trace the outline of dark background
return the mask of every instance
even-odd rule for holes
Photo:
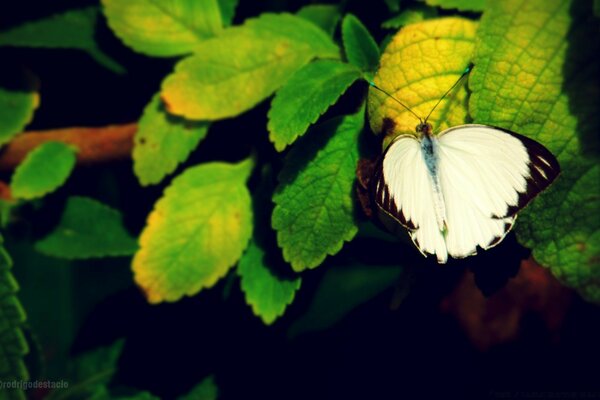
[[[255,398],[268,399],[345,398],[385,399],[418,398],[586,398],[584,391],[592,391],[587,398],[600,398],[600,384],[598,370],[600,328],[598,308],[586,303],[570,291],[561,295],[567,311],[557,327],[549,330],[537,310],[522,313],[516,340],[494,342],[487,350],[479,350],[458,321],[457,315],[472,313],[467,299],[464,310],[444,311],[441,305],[450,298],[464,275],[474,273],[477,286],[486,296],[497,296],[518,273],[520,264],[528,255],[511,234],[500,246],[477,257],[440,266],[420,257],[414,249],[362,238],[346,246],[342,255],[385,264],[408,263],[416,276],[411,292],[397,310],[389,309],[394,289],[387,290],[359,307],[332,328],[288,339],[289,326],[307,310],[327,266],[303,274],[303,286],[286,315],[270,327],[265,327],[245,303],[236,280],[228,298],[222,294],[230,280],[224,280],[214,288],[172,304],[149,306],[133,284],[127,260],[77,263],[67,268],[83,268],[72,278],[114,285],[112,294],[87,309],[80,323],[73,324],[75,341],[69,352],[76,354],[125,336],[126,342],[114,386],[128,386],[148,390],[167,399],[185,393],[207,375],[214,374],[223,399]],[[0,57],[32,70],[41,82],[41,105],[28,129],[34,130],[75,126],[98,126],[135,121],[174,63],[173,59],[153,59],[131,52],[117,40],[102,21],[97,38],[102,48],[129,71],[121,77],[101,67],[83,52],[66,50],[0,49]],[[130,160],[107,165],[78,169],[65,187],[42,203],[21,209],[21,219],[9,228],[9,249],[18,262],[20,242],[33,241],[51,230],[58,219],[66,197],[74,194],[91,196],[120,209],[131,232],[137,234],[168,180],[158,187],[141,188],[134,177]],[[251,145],[258,145],[262,158],[278,157],[266,137],[267,102],[237,118],[214,123],[208,137],[182,168],[208,160],[238,160],[248,155]],[[93,1],[23,2],[15,2],[0,14],[0,29],[83,5],[97,4]],[[378,26],[389,12],[383,1],[346,1],[347,8],[364,22],[379,42],[387,33]],[[295,11],[305,3],[298,1],[241,2],[234,23],[267,10]],[[33,296],[53,298],[57,291],[32,293],[30,287],[43,284],[31,280],[35,273],[16,262],[13,270],[23,288],[25,305],[41,303],[29,299]],[[334,113],[353,107],[366,91],[359,83],[346,94]],[[503,309],[489,311],[488,317],[526,308],[522,300],[514,299]],[[45,312],[57,314],[55,323],[63,323],[69,310],[49,309]],[[543,307],[551,314],[558,305],[550,301]],[[32,319],[44,309],[28,311]],[[4,173],[0,178],[7,181],[11,175]]]

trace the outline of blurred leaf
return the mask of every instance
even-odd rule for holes
[[[238,3],[238,0],[218,0],[218,4],[220,9],[221,17],[224,25],[227,26],[231,25],[233,20]]]
[[[401,0],[384,0],[389,10],[393,12],[398,12],[400,9],[400,4]]]
[[[19,382],[30,378],[24,362],[24,356],[28,353],[29,349],[22,330],[26,317],[25,313],[17,297],[18,285],[11,272],[12,262],[4,247],[0,236],[0,360],[0,382]],[[14,388],[4,388],[0,393],[1,399],[26,399],[23,389]]]
[[[303,7],[298,11],[296,15],[312,22],[321,28],[330,35],[333,35],[338,22],[341,16],[338,6],[326,4],[311,4]]]
[[[443,95],[457,80],[468,66],[474,47],[476,24],[468,19],[450,17],[426,21],[405,27],[396,34],[382,56],[380,67],[374,79],[375,83],[409,107],[418,115],[425,117]],[[400,106],[396,101],[371,87],[369,91],[368,103],[369,119],[372,131],[378,134],[390,134],[383,146],[394,136],[405,133],[415,134],[415,128],[419,121],[409,112]],[[466,102],[467,96],[466,85],[462,85],[442,101],[429,120],[433,127],[434,132],[439,132],[449,127],[466,123],[468,119]],[[384,133],[384,119],[386,128]]]
[[[524,2],[511,0],[502,2],[492,2],[484,15],[478,34],[480,38],[475,57],[475,67],[469,81],[473,93],[470,102],[470,110],[475,122],[500,126],[521,133],[542,143],[556,155],[563,171],[555,183],[522,213],[516,228],[519,241],[533,250],[535,259],[566,284],[577,289],[590,300],[600,303],[600,219],[591,217],[600,215],[600,166],[597,161],[598,141],[599,122],[596,102],[589,100],[598,98],[600,66],[597,56],[600,51],[597,24],[592,15],[589,3],[570,1],[549,2],[538,0]]]
[[[461,11],[472,11],[476,12],[485,10],[486,0],[425,0],[425,3],[430,6],[438,6],[445,9],[457,9]]]
[[[185,395],[178,398],[180,400],[217,400],[218,396],[218,388],[216,384],[213,376],[209,376],[206,378]]]
[[[59,224],[52,233],[36,243],[35,248],[44,254],[60,258],[75,259],[83,259],[96,257],[117,256],[125,256],[133,254],[137,248],[136,242],[122,226],[121,216],[119,212],[91,198],[73,196],[69,198]]]
[[[387,29],[397,29],[407,25],[420,22],[436,17],[438,14],[436,9],[434,8],[422,5],[417,5],[400,13],[394,17],[383,22],[381,26]]]
[[[111,394],[106,386],[98,386],[85,400],[160,400],[160,398],[146,391],[138,391],[133,394],[116,396]]]
[[[10,141],[16,134],[21,133],[27,124],[32,120],[34,112],[39,103],[39,95],[36,90],[33,78],[21,70],[10,68],[3,66],[0,69],[0,146]]]
[[[275,274],[267,261],[265,251],[258,245],[251,241],[246,251],[240,260],[238,267],[238,273],[241,278],[241,287],[246,296],[246,301],[252,308],[254,314],[262,319],[265,324],[269,325],[273,323],[278,317],[282,315],[289,304],[291,304],[295,296],[296,291],[300,288],[301,282],[301,278],[292,279],[281,277]]]
[[[312,23],[301,18],[288,14],[264,14],[257,18],[249,20],[243,25],[225,29],[220,36],[203,42],[197,47],[195,55],[185,59],[176,65],[175,72],[165,79],[162,89],[162,97],[169,112],[191,119],[213,120],[235,116],[251,108],[269,96],[278,88],[296,71],[315,57],[326,58],[339,58],[339,49],[324,32]]]
[[[273,197],[275,205],[272,216],[272,226],[277,232],[278,245],[282,248],[284,259],[291,264],[294,270],[298,271],[319,266],[328,255],[333,255],[340,251],[345,241],[350,241],[358,231],[354,217],[354,183],[356,166],[358,159],[358,137],[364,125],[364,110],[362,109],[356,114],[337,118],[319,126],[292,149],[279,176],[279,184]]]
[[[380,54],[376,43],[365,26],[353,14],[347,14],[342,23],[342,36],[345,50],[348,61],[364,71],[375,71],[379,63]]]
[[[0,46],[5,46],[39,48],[73,49],[85,51],[97,62],[104,67],[116,73],[125,73],[124,68],[118,63],[103,52],[98,46],[94,38],[99,13],[96,5],[80,9],[71,10],[35,21],[22,24],[0,33]]]
[[[152,211],[140,239],[140,249],[135,255],[132,266],[137,284],[143,289],[149,302],[176,301],[185,295],[192,296],[202,289],[213,286],[238,261],[247,245],[252,233],[252,215],[250,195],[245,183],[251,173],[253,165],[251,159],[236,164],[213,162],[190,168],[174,179]]]
[[[170,115],[166,112],[159,96],[155,95],[146,108],[138,124],[138,129],[135,136],[133,152],[134,172],[142,186],[159,183],[164,177],[174,171],[179,163],[184,162],[192,151],[196,148],[198,144],[206,135],[208,131],[209,123],[190,121]]]
[[[223,25],[220,6],[218,0],[171,0],[167,2],[152,0],[102,0],[104,10],[109,26],[118,37],[128,46],[134,50],[150,56],[165,57],[176,56],[193,52],[196,46],[204,40],[220,33]],[[226,12],[230,12],[230,8],[226,8]]]
[[[65,183],[74,168],[76,161],[76,151],[73,147],[61,142],[45,142],[29,152],[25,158],[16,169],[11,179],[11,193],[14,198],[23,199],[32,199],[45,196],[45,195],[54,191]]]
[[[328,268],[320,282],[317,290],[307,312],[295,321],[290,327],[289,335],[293,337],[303,333],[327,329],[343,319],[348,313],[361,304],[366,302],[398,282],[404,270],[399,266],[380,266],[355,263],[348,265],[336,265]]]
[[[278,151],[283,151],[288,145],[293,143],[297,138],[305,133],[310,124],[314,123],[346,90],[351,84],[361,76],[360,71],[351,65],[337,61],[329,60],[319,60],[307,65],[295,73],[277,93],[273,100],[268,115],[269,120],[268,125],[271,140]]]
[[[105,389],[106,385],[110,382],[117,370],[117,364],[124,345],[124,340],[121,339],[108,346],[101,347],[80,355],[74,359],[69,366],[68,380],[68,388],[64,389],[56,389],[45,398],[49,400],[68,399],[87,399],[91,398],[100,399],[104,397],[98,397],[98,393],[102,393]]]

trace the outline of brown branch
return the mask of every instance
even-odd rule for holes
[[[45,142],[52,141],[58,141],[73,145],[78,148],[77,160],[78,164],[89,164],[105,162],[129,158],[133,147],[133,137],[137,129],[137,123],[100,127],[79,127],[39,131],[30,131],[17,136],[0,151],[0,171],[13,170],[24,158],[28,152]]]

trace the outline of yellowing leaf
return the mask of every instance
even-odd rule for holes
[[[144,291],[149,302],[176,301],[185,295],[192,296],[203,288],[213,286],[239,259],[249,240],[252,232],[252,215],[250,195],[245,183],[252,170],[252,162],[247,160],[237,164],[214,162],[190,168],[174,179],[154,208],[148,218],[147,224],[140,238],[140,249],[135,255],[132,266],[136,282]]]
[[[454,84],[469,64],[474,47],[476,23],[466,19],[451,17],[431,20],[407,26],[396,34],[381,57],[380,67],[374,79],[375,83],[410,108],[424,119],[445,92]],[[369,92],[368,103],[369,120],[373,132],[394,137],[401,133],[409,133],[414,134],[418,119],[391,98],[372,87]],[[466,100],[467,92],[464,85],[455,90],[453,94],[444,99],[429,119],[435,132],[466,122],[467,118]]]
[[[277,232],[278,245],[282,248],[284,259],[290,263],[295,271],[318,267],[327,256],[335,254],[341,250],[344,242],[352,239],[358,230],[354,218],[354,193],[353,189],[358,152],[358,137],[364,125],[363,108],[356,114],[334,119],[317,127],[291,150],[286,160],[285,165],[279,176],[279,184],[273,197],[275,205],[272,216],[272,226]]]
[[[109,26],[124,43],[136,51],[152,56],[174,56],[192,52],[195,47],[203,40],[218,34],[222,29],[222,20],[220,6],[218,0],[172,0],[168,1],[154,0],[102,0]]]
[[[475,122],[496,125],[524,134],[544,144],[556,155],[561,165],[562,173],[554,184],[521,213],[516,227],[518,239],[532,250],[537,262],[550,268],[554,275],[592,301],[600,302],[600,218],[600,166],[598,162],[598,133],[600,126],[597,105],[600,72],[598,23],[593,17],[590,3],[575,1],[509,1],[491,2],[489,8],[484,14],[478,34],[480,38],[469,83],[473,92],[469,106]]]
[[[30,199],[41,197],[55,190],[65,183],[76,163],[76,151],[71,147],[61,142],[47,142],[40,145],[28,154],[21,164],[16,169],[11,179],[11,188],[12,194],[15,198]]]
[[[210,124],[196,121],[190,121],[170,115],[165,110],[157,94],[145,109],[142,117],[139,122],[134,141],[133,156],[135,174],[142,185],[146,185],[159,183],[166,175],[174,171],[178,164],[184,161],[206,135]]]
[[[249,20],[242,26],[228,28],[218,37],[202,42],[196,49],[196,54],[178,63],[173,74],[167,77],[162,86],[162,97],[170,113],[183,116],[189,119],[213,120],[235,116],[251,108],[269,96],[279,87],[296,71],[315,57],[326,58],[339,58],[339,50],[324,31],[312,23],[301,18],[288,14],[263,14],[258,18]]]

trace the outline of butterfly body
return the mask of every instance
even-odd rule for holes
[[[485,125],[470,124],[453,127],[434,136],[430,123],[418,124],[416,131],[417,135],[401,135],[392,141],[376,166],[373,178],[370,183],[371,200],[381,212],[407,228],[412,241],[424,255],[435,254],[439,263],[445,263],[449,256],[460,258],[475,254],[478,248],[487,249],[498,244],[512,228],[517,212],[556,178],[560,170],[558,163],[552,154],[540,144],[526,137],[510,131]]]

